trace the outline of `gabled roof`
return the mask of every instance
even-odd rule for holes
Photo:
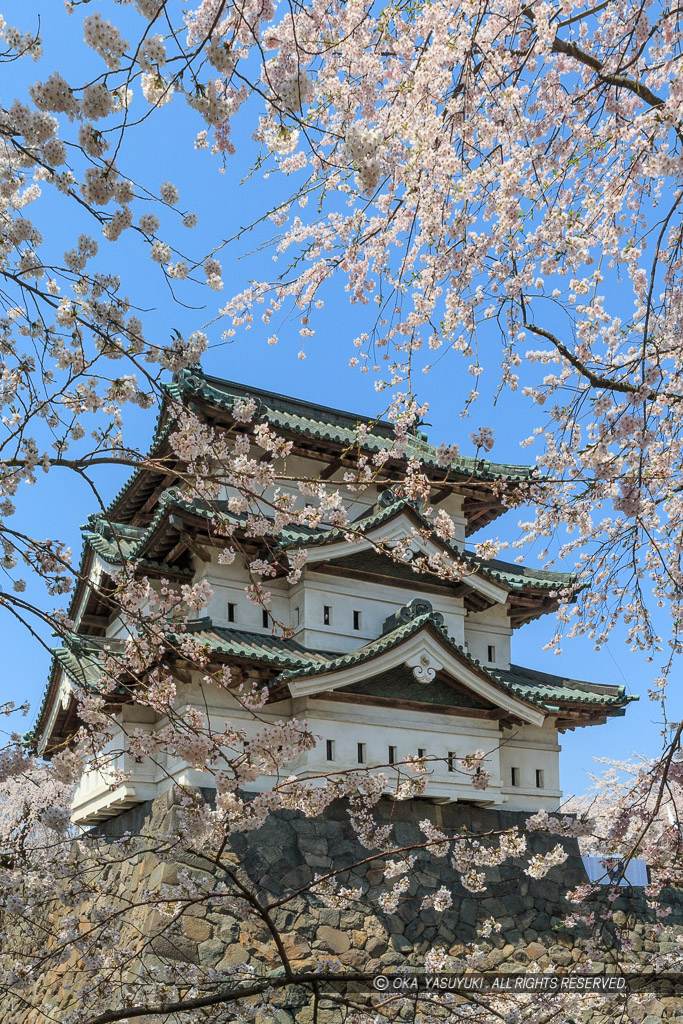
[[[190,396],[202,399],[213,408],[231,411],[235,401],[251,396],[257,403],[256,419],[265,419],[274,427],[284,432],[309,437],[317,441],[329,441],[345,446],[357,443],[357,428],[361,423],[371,428],[363,447],[370,451],[378,451],[394,438],[394,426],[389,422],[287,396],[204,374],[199,368],[195,367],[178,373],[168,391],[184,402]],[[497,463],[486,460],[458,456],[450,462],[449,467],[453,472],[462,477],[491,481],[497,480],[528,481],[534,470],[529,466]],[[408,442],[408,454],[417,456],[424,463],[435,468],[442,468],[437,460],[436,447],[430,444],[425,433],[419,430]]]
[[[473,571],[479,573],[511,590],[530,588],[557,591],[576,584],[578,577],[573,573],[537,569],[499,560],[485,560],[475,553],[462,548],[450,540],[439,538],[433,531],[433,524],[424,514],[417,503],[403,498],[394,498],[380,502],[344,528],[322,528],[313,533],[299,530],[296,526],[289,527],[283,535],[280,546],[285,549],[293,547],[324,547],[339,543],[349,545],[349,550],[353,552],[353,541],[349,544],[348,536],[355,534],[370,537],[384,525],[404,514],[418,527],[427,531],[428,539],[471,567]]]
[[[371,538],[384,526],[404,515],[430,542],[470,568],[472,572],[501,586],[508,592],[530,589],[554,594],[575,584],[577,579],[576,574],[538,569],[497,560],[486,560],[450,541],[441,539],[433,533],[433,526],[416,503],[390,495],[391,500],[378,503],[344,528],[324,526],[310,527],[293,523],[275,537],[278,548],[285,551],[295,548],[322,549],[338,545],[352,557],[359,545],[353,539]],[[174,488],[160,495],[156,513],[148,527],[138,527],[110,522],[101,515],[91,517],[83,535],[85,540],[102,559],[112,564],[120,564],[122,560],[140,562],[158,570],[173,569],[168,563],[147,556],[155,549],[154,541],[168,529],[168,520],[176,510],[207,522],[222,523],[231,529],[244,529],[246,517],[230,512],[225,501],[209,502],[185,497],[178,489]]]
[[[606,707],[619,707],[639,698],[625,694],[625,687],[600,684],[575,680],[514,666],[507,670],[494,669],[481,663],[449,635],[439,614],[425,612],[351,652],[342,654],[305,648],[297,641],[267,634],[215,626],[210,619],[201,619],[187,625],[194,638],[204,643],[208,653],[267,666],[276,670],[274,684],[290,683],[294,680],[328,674],[367,663],[387,652],[399,647],[408,639],[426,629],[435,636],[446,649],[454,653],[463,664],[481,673],[499,687],[538,707],[550,711],[565,703],[593,703]],[[169,634],[169,641],[176,643],[182,639],[182,634]],[[85,638],[77,637],[81,644]]]
[[[626,695],[624,686],[608,686],[565,679],[544,673],[536,674],[532,671],[513,666],[508,672],[483,665],[453,639],[441,623],[441,616],[428,612],[417,616],[410,621],[351,653],[339,655],[325,662],[309,663],[281,672],[277,678],[277,682],[287,682],[290,686],[295,680],[333,674],[349,668],[368,664],[422,631],[427,631],[436,638],[441,646],[461,663],[492,683],[500,690],[549,713],[557,712],[562,706],[592,704],[619,713],[626,704],[637,698]]]

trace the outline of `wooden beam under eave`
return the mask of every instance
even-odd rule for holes
[[[153,490],[150,496],[139,510],[137,514],[147,514],[157,505],[161,494],[171,483],[177,479],[177,473],[173,472],[167,472],[161,481]]]
[[[164,563],[164,565],[153,566],[151,565],[137,564],[135,568],[135,576],[145,576],[168,579],[175,582],[188,582],[188,574],[170,564]]]
[[[332,462],[318,475],[321,480],[326,480],[333,476],[335,472],[336,472],[342,468],[344,464],[344,460],[342,458],[338,458]]]
[[[437,490],[433,497],[430,497],[430,505],[437,505],[447,497],[453,493],[453,486],[444,485]]]
[[[501,502],[488,502],[470,510],[466,517],[469,523],[475,522],[483,517],[492,514],[498,514],[500,511],[502,506]],[[466,505],[468,500],[466,499]]]
[[[489,720],[499,720],[507,714],[497,707],[489,710],[462,706],[449,707],[430,703],[424,703],[396,698],[388,698],[359,694],[342,690],[336,690],[318,694],[311,694],[309,699],[314,700],[321,699],[344,703],[395,709],[447,715],[453,717],[468,717]]]
[[[577,728],[606,724],[607,715],[598,715],[586,714],[579,717],[568,718],[564,715],[559,716],[556,720],[556,727],[559,732],[573,731]]]
[[[184,539],[181,538],[173,547],[166,557],[165,561],[170,564],[174,563],[187,549],[187,545]]]
[[[107,628],[109,621],[109,616],[105,616],[88,613],[83,613],[79,619],[79,625],[98,628]]]
[[[211,561],[211,556],[210,552],[187,533],[183,531],[180,535],[180,541],[184,542],[187,548],[202,561],[209,562]]]
[[[338,452],[331,452],[309,448],[304,448],[294,443],[290,454],[311,460],[325,463],[329,465],[339,462],[347,462],[351,463],[353,459],[346,459]]]
[[[191,685],[192,681],[191,673],[179,668],[177,664],[174,664],[172,671],[173,677],[177,679],[182,683],[186,685]]]
[[[323,573],[334,576],[371,583],[397,587],[429,593],[438,593],[444,596],[459,596],[461,587],[467,590],[467,586],[460,581],[455,582],[449,586],[442,582],[428,582],[432,577],[425,573],[414,573],[415,579],[372,573],[362,570],[335,565],[331,562],[312,563],[309,567],[309,571],[313,573]]]
[[[492,606],[495,602],[486,598],[474,589],[470,589],[464,599],[465,606],[466,610],[475,613],[486,610]]]

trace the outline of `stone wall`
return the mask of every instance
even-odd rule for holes
[[[463,888],[447,859],[420,852],[411,877],[411,887],[396,913],[386,914],[372,901],[383,889],[383,860],[352,866],[372,855],[355,841],[345,808],[333,806],[322,819],[310,820],[293,811],[274,814],[260,830],[235,836],[228,857],[231,868],[264,903],[291,897],[271,914],[274,926],[282,933],[284,947],[294,970],[316,970],[321,959],[337,961],[347,971],[390,972],[408,965],[419,968],[428,949],[438,945],[456,955],[475,939],[478,925],[492,916],[502,927],[482,943],[487,951],[481,970],[523,971],[534,965],[567,967],[580,960],[587,935],[563,928],[567,889],[587,881],[575,840],[563,840],[569,860],[538,881],[523,873],[524,861],[510,861],[486,871],[488,890],[477,896]],[[267,926],[260,920],[238,920],[215,901],[207,900],[190,909],[177,929],[169,932],[157,910],[137,910],[132,924],[139,934],[146,964],[186,963],[224,971],[242,963],[252,963],[260,974],[281,970],[281,962]],[[654,953],[676,949],[675,935],[683,933],[683,892],[668,891],[665,898],[671,909],[666,939],[651,939],[654,917],[639,890],[625,889],[615,902],[614,928],[606,930],[603,962],[624,960],[620,950],[624,937],[634,944],[627,961],[646,965]],[[438,827],[484,833],[524,825],[525,813],[488,810],[460,804],[438,806],[419,800],[396,804],[385,800],[378,806],[378,816],[394,824],[393,835],[397,847],[425,841],[417,823],[427,817]],[[367,897],[360,909],[329,910],[306,892],[294,895],[312,882],[315,874],[346,867],[350,869],[341,884],[362,887]],[[136,808],[98,827],[99,835],[140,834],[172,825],[174,809],[170,796]],[[152,888],[176,881],[179,864],[160,864],[150,854],[121,866],[117,883],[128,895],[144,882]],[[78,972],[75,962],[42,983],[54,1024],[60,1024],[73,1000]],[[311,1024],[314,1015],[307,997],[290,992],[278,996],[280,1024]],[[683,1017],[683,1000],[651,999],[639,1016],[648,1023]],[[443,913],[418,909],[423,895],[444,884],[453,894],[453,907]],[[16,1006],[7,1024],[41,1024],[48,1017]],[[536,833],[527,836],[530,851],[541,854],[559,840]],[[205,863],[189,856],[182,861],[193,876],[213,884]]]

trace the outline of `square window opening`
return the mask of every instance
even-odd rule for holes
[[[422,758],[426,757],[427,753],[426,748],[418,748],[417,750],[417,754],[418,758]]]
[[[515,787],[520,787],[520,769],[517,767],[511,767],[511,785]]]

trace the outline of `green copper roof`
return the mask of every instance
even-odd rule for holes
[[[103,641],[98,638],[84,637],[72,634],[68,638],[67,645],[52,650],[55,659],[73,681],[80,687],[93,688],[101,677],[101,666],[99,660],[102,650]]]
[[[289,668],[300,669],[312,664],[327,664],[333,655],[306,649],[294,639],[286,639],[268,634],[214,626],[209,618],[187,624],[194,640],[204,644],[207,652],[258,663],[284,670]],[[182,638],[182,634],[170,634],[169,639],[173,642],[179,642]]]
[[[576,574],[537,569],[497,560],[485,560],[453,543],[433,536],[431,524],[414,502],[398,499],[384,505],[378,504],[344,528],[322,526],[315,528],[297,524],[288,525],[275,538],[280,549],[285,550],[300,547],[316,547],[346,541],[350,534],[367,535],[403,512],[417,524],[429,532],[430,538],[454,557],[470,566],[472,570],[512,591],[526,588],[555,591],[576,583]],[[194,516],[209,521],[223,522],[231,527],[245,527],[245,516],[232,514],[223,500],[213,503],[185,497],[176,487],[160,496],[157,510],[151,523],[145,528],[110,523],[101,515],[92,517],[84,534],[85,540],[106,562],[119,565],[122,560],[139,561],[161,570],[172,568],[165,563],[144,558],[145,549],[174,508],[190,512]],[[419,576],[406,564],[405,578]],[[348,545],[349,557],[353,556],[354,548],[352,540]],[[388,565],[389,557],[380,555]]]
[[[335,673],[362,664],[368,664],[368,678],[344,688],[346,692],[377,696],[383,699],[404,699],[453,708],[482,706],[477,698],[453,690],[437,680],[434,684],[413,686],[413,681],[399,668],[373,674],[372,661],[387,652],[394,649],[422,630],[430,630],[456,658],[492,683],[500,690],[549,713],[568,707],[583,708],[592,707],[611,715],[621,715],[626,704],[639,698],[625,693],[625,688],[570,679],[513,665],[509,670],[494,669],[477,661],[448,634],[437,615],[427,611],[350,653],[343,654],[307,649],[297,641],[267,634],[214,626],[208,618],[188,624],[188,631],[205,646],[207,654],[266,666],[274,671],[274,684],[286,684],[295,679]],[[106,639],[71,635],[65,645],[54,651],[55,660],[78,686],[94,687],[99,677],[99,659],[105,646],[112,649],[112,641]],[[48,709],[51,687],[46,693],[37,718],[36,734]],[[184,634],[168,633],[170,644],[180,643]]]
[[[568,680],[542,673],[542,679],[536,680],[533,671],[515,667],[506,672],[483,665],[453,639],[432,613],[424,613],[351,653],[338,655],[331,658],[284,671],[277,677],[279,682],[286,682],[296,678],[332,673],[366,662],[396,647],[423,629],[428,628],[439,635],[443,643],[459,659],[490,679],[499,688],[549,711],[567,702],[581,704],[598,704],[604,707],[619,707],[637,698],[625,695],[625,688]]]
[[[371,428],[361,447],[369,451],[378,451],[394,438],[394,429],[391,423],[293,398],[204,374],[198,367],[179,371],[167,391],[179,400],[186,401],[194,395],[216,408],[231,411],[235,401],[249,396],[257,402],[256,419],[267,420],[274,428],[317,440],[337,443],[344,447],[353,446],[358,443],[357,428],[361,423]],[[495,463],[484,460],[458,456],[447,467],[439,466],[435,446],[429,444],[425,434],[419,432],[409,438],[407,454],[417,456],[426,465],[450,470],[457,475],[471,477],[478,480],[497,480],[523,481],[531,479],[534,469],[528,466]]]
[[[264,664],[280,670],[275,679],[275,683],[286,683],[294,679],[337,672],[372,660],[398,646],[423,629],[431,629],[461,661],[484,675],[499,688],[548,711],[561,704],[590,704],[618,708],[638,698],[626,695],[624,686],[608,686],[568,679],[514,666],[509,671],[497,670],[482,664],[452,638],[433,613],[424,613],[350,653],[337,653],[306,649],[295,640],[223,627],[215,627],[208,618],[191,624],[192,635],[205,642],[208,652]]]

